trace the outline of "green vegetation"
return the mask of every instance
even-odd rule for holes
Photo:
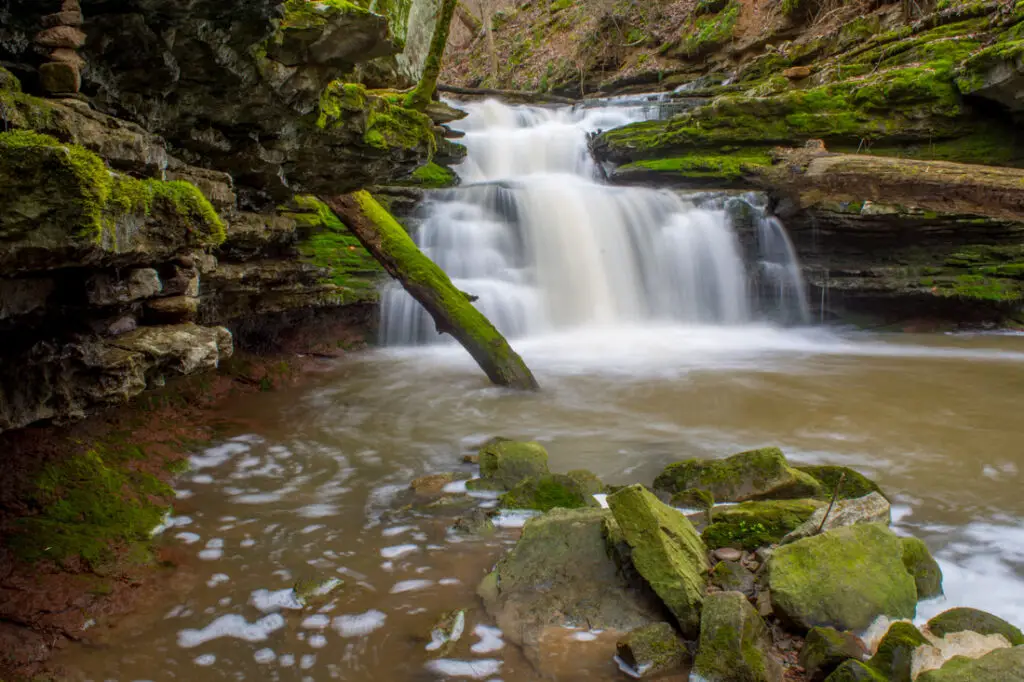
[[[846,467],[831,465],[806,465],[793,467],[796,469],[812,476],[822,484],[823,494],[822,499],[831,499],[841,478],[845,475],[841,486],[838,490],[838,499],[843,500],[863,497],[873,492],[877,492],[885,497],[884,493],[876,483],[853,469]]]
[[[396,183],[402,185],[412,185],[427,188],[440,188],[449,187],[457,184],[458,179],[455,173],[449,169],[433,162],[429,162],[413,170],[407,181]]]
[[[912,624],[904,622],[897,622],[892,624],[879,644],[876,653],[867,664],[881,673],[885,679],[895,682],[911,682],[912,661],[914,650],[918,647],[930,643]]]
[[[768,150],[743,149],[732,154],[705,154],[697,153],[658,159],[643,160],[621,166],[616,170],[616,174],[625,176],[631,172],[641,170],[654,172],[667,175],[674,175],[694,181],[704,179],[711,181],[728,183],[741,180],[745,177],[755,173],[757,169],[771,166],[772,160]]]
[[[811,500],[770,500],[768,501],[745,502],[735,506],[725,507],[714,511],[714,521],[702,532],[702,539],[709,548],[732,547],[749,550],[779,542],[784,536],[798,527],[812,515],[823,503]]]
[[[367,10],[347,0],[286,0],[284,7],[285,13],[280,25],[281,29],[307,29],[325,26],[332,17],[341,14],[370,14]]]
[[[547,473],[527,478],[500,497],[500,505],[512,509],[532,509],[546,512],[554,508],[563,508],[570,509],[596,505],[596,501],[584,492],[578,481],[568,475]]]
[[[693,19],[673,51],[689,57],[700,56],[716,49],[727,43],[732,37],[738,20],[741,7],[737,0],[730,0],[726,6],[715,14],[698,16]]]
[[[458,0],[441,0],[428,53],[423,67],[423,71],[419,81],[416,86],[406,99],[405,106],[411,109],[422,111],[427,107],[433,97],[440,72],[443,55],[447,45],[451,22]]]
[[[430,118],[421,112],[393,104],[386,98],[369,93],[363,85],[336,81],[329,84],[321,96],[317,124],[320,128],[331,129],[337,128],[350,129],[362,134],[362,141],[369,146],[382,151],[387,151],[393,148],[412,149],[426,149],[431,156],[437,147]]]
[[[340,287],[346,288],[363,297],[374,293],[376,284],[383,271],[380,265],[326,204],[313,196],[296,196],[294,201],[299,211],[283,213],[297,221],[303,236],[298,246],[301,255],[311,263],[329,271],[328,281]]]
[[[939,637],[944,637],[948,634],[965,631],[975,632],[984,635],[999,634],[1005,637],[1012,646],[1024,646],[1024,634],[1021,629],[994,615],[980,610],[964,607],[958,607],[946,611],[932,618],[927,624],[928,631]]]

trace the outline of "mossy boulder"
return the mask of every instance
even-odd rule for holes
[[[660,622],[634,630],[616,643],[617,656],[640,677],[656,676],[683,666],[689,660],[690,655],[685,643],[672,626],[668,623]]]
[[[782,539],[783,544],[794,541],[819,533],[861,523],[879,523],[888,526],[891,520],[891,504],[880,493],[873,492],[862,498],[839,500],[829,509],[824,503],[806,520]]]
[[[825,503],[808,499],[804,500],[772,500],[745,502],[734,506],[722,507],[713,511],[713,522],[702,532],[702,539],[709,548],[734,547],[753,551],[762,546],[778,543],[782,538],[805,522]]]
[[[696,678],[710,682],[777,682],[782,680],[782,667],[770,654],[772,644],[769,631],[760,617],[743,594],[736,592],[721,592],[708,595],[705,600],[701,619],[699,645],[692,672]]]
[[[482,446],[478,453],[478,458],[482,483],[486,488],[510,490],[526,478],[540,476],[549,473],[548,464],[548,455],[543,446],[538,443],[495,438]]]
[[[932,618],[927,624],[927,630],[935,636],[942,637],[955,632],[970,631],[985,635],[998,634],[1004,636],[1012,646],[1024,646],[1024,633],[1017,627],[993,614],[967,607],[958,607],[946,611]]]
[[[807,634],[798,658],[799,663],[805,670],[809,682],[822,682],[837,668],[847,660],[861,660],[867,657],[868,652],[863,642],[851,632],[842,632],[830,627],[813,627]]]
[[[749,597],[754,595],[755,587],[755,578],[753,574],[737,561],[719,561],[712,570],[710,578],[711,583],[723,591],[739,592]]]
[[[663,608],[653,596],[640,589],[641,585],[630,580],[620,568],[621,557],[615,550],[615,538],[621,534],[607,509],[589,508],[576,510],[556,509],[528,521],[517,544],[482,582],[478,589],[488,611],[510,642],[521,646],[532,661],[539,660],[541,640],[551,626],[560,627],[588,624],[592,629],[613,629],[626,632],[663,620]]]
[[[851,499],[860,498],[875,492],[885,497],[884,493],[876,483],[862,474],[848,467],[832,465],[800,465],[793,468],[810,475],[821,483],[825,496],[830,499],[842,477],[842,484],[839,489],[838,499]]]
[[[606,492],[606,487],[599,477],[588,470],[582,469],[576,469],[565,473],[568,477],[574,480],[584,494],[590,496],[601,494]]]
[[[861,661],[850,659],[841,664],[834,672],[825,679],[825,682],[888,682],[887,678],[878,671]]]
[[[900,538],[880,524],[863,524],[842,528],[778,547],[768,562],[768,584],[775,613],[792,627],[804,631],[816,626],[830,626],[840,630],[864,630],[881,614],[896,618],[912,618],[916,610],[917,592],[914,579],[906,569],[902,560],[903,546]]]
[[[696,509],[706,511],[712,509],[715,503],[713,494],[706,490],[694,488],[690,488],[673,494],[670,500],[670,505],[677,508],[688,509]]]
[[[929,641],[911,624],[906,622],[895,622],[890,627],[880,642],[875,654],[867,664],[884,675],[886,679],[892,682],[912,682],[912,667],[914,652],[919,646],[930,645]]]
[[[1024,645],[1011,648],[998,649],[976,659],[972,659],[961,656],[954,657],[937,670],[928,671],[918,676],[917,682],[1024,682]]]
[[[293,587],[293,591],[296,601],[305,608],[314,609],[323,605],[330,597],[330,596],[344,585],[344,581],[338,578],[331,577],[329,578],[298,580]]]
[[[495,531],[495,527],[488,512],[483,509],[477,507],[464,514],[455,520],[451,527],[454,531],[461,534],[486,536],[491,534]]]
[[[907,570],[914,578],[917,589],[918,599],[926,599],[939,596],[943,594],[942,583],[943,577],[940,567],[931,554],[926,544],[918,538],[908,537],[902,539],[903,547],[903,562]]]
[[[523,480],[500,498],[500,504],[504,507],[515,509],[531,509],[546,511],[555,508],[565,508],[570,509],[591,506],[600,506],[591,494],[587,494],[577,479],[564,474],[542,474],[529,477]]]
[[[465,631],[466,621],[466,609],[456,609],[442,614],[438,619],[432,629],[430,634],[431,642],[425,646],[427,651],[433,652],[437,656],[446,656],[462,637]]]
[[[709,491],[717,502],[737,502],[760,499],[786,499],[821,496],[823,492],[820,484],[811,476],[789,466],[781,450],[773,446],[744,452],[719,460],[703,460],[693,459],[671,464],[655,479],[653,489],[671,494],[694,488]]]
[[[684,636],[694,637],[700,628],[700,611],[706,589],[706,576],[709,568],[706,548],[694,528],[682,513],[660,502],[655,496],[640,485],[633,485],[618,491],[608,497],[608,504],[626,542],[631,550],[632,563],[676,619]]]

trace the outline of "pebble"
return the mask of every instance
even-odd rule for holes
[[[742,558],[743,554],[741,550],[733,548],[726,547],[714,550],[712,554],[714,558],[720,561],[738,561]]]

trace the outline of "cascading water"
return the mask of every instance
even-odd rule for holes
[[[516,338],[553,330],[592,325],[624,325],[659,321],[704,324],[733,325],[751,321],[754,314],[739,240],[723,207],[699,208],[672,191],[610,186],[597,181],[600,174],[587,149],[587,134],[656,115],[655,106],[606,106],[598,108],[556,109],[509,105],[488,101],[463,105],[470,115],[462,121],[468,155],[458,170],[463,185],[439,194],[424,207],[424,219],[414,234],[418,245],[447,272],[458,288],[478,297],[476,304],[507,337]],[[760,207],[758,240],[762,254],[759,267],[779,286],[778,306],[789,311],[780,319],[806,321],[806,308],[797,265],[783,227]],[[383,292],[381,334],[385,345],[403,345],[439,341],[430,317],[395,283]]]

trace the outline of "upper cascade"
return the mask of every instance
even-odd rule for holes
[[[450,275],[460,289],[478,298],[477,304],[507,337],[519,337],[574,327],[668,322],[698,324],[742,324],[758,317],[752,289],[757,279],[744,263],[744,249],[723,202],[683,196],[672,191],[610,186],[600,181],[602,173],[588,151],[588,134],[656,116],[657,107],[610,101],[599,106],[551,108],[507,105],[492,100],[464,105],[470,115],[462,122],[468,155],[457,169],[464,185],[438,194],[424,209],[424,217],[415,234],[418,245]],[[780,222],[767,216],[763,206],[746,204],[757,222],[753,259],[783,293],[776,297],[783,320],[806,321],[806,309],[798,268]],[[381,331],[385,345],[421,343],[438,338],[426,314],[400,288],[392,286],[384,292]]]

